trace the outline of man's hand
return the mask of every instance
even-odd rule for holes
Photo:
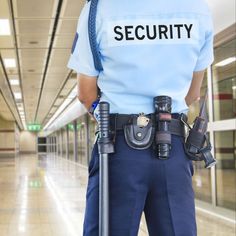
[[[92,103],[96,100],[98,95],[97,82],[97,77],[88,76],[83,74],[78,74],[77,77],[77,83],[78,93],[77,91],[79,101],[85,106],[88,111],[90,107],[91,107]]]
[[[198,72],[194,72],[193,75],[192,81],[188,92],[185,98],[185,103],[186,101],[187,106],[189,106],[194,102],[200,98],[200,91],[202,83],[204,76],[205,71],[200,71]]]

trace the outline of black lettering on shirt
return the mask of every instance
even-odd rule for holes
[[[150,33],[151,29],[150,31],[151,26],[147,25],[146,24],[147,37],[148,39],[153,40],[157,38],[157,32],[156,25],[154,25],[152,26],[153,30],[152,29],[153,34],[152,37]]]
[[[174,27],[177,28],[177,34],[178,32],[177,36],[178,34],[178,39],[182,38],[181,37],[181,27],[183,27],[183,24],[175,24]]]
[[[125,24],[119,23],[119,25],[113,25],[112,30],[113,32],[112,39],[118,43],[118,41],[122,42],[123,41],[152,41],[158,43],[163,43],[169,43],[180,43],[180,40],[184,40],[182,41],[192,43],[191,39],[193,35],[197,35],[196,27],[194,23],[188,21],[182,24],[185,21],[180,22],[176,21],[178,22],[174,23],[159,22],[159,24],[154,24],[145,22],[145,25],[139,24]]]
[[[159,38],[162,39],[162,35],[166,36],[165,37],[165,39],[168,39],[168,34],[167,36],[168,28],[166,25],[159,25]]]
[[[118,41],[122,41],[124,37],[122,33],[123,32],[121,32],[117,30],[122,30],[122,27],[120,26],[116,26],[114,27],[114,31],[118,36],[119,34],[119,37],[115,36],[117,37],[113,37]]]
[[[170,32],[170,39],[173,39],[173,25],[171,25],[169,26]]]
[[[140,25],[138,25],[135,29],[135,35],[138,40],[143,40],[145,38],[145,34],[143,34],[142,37],[139,33],[139,29],[145,30],[144,26]]]
[[[187,24],[184,24],[185,27],[187,31],[188,37],[189,38],[191,38],[191,30],[193,26],[193,24],[191,24],[190,23],[189,28]]]
[[[133,30],[134,26],[125,26],[125,30],[126,40],[135,40],[135,38],[130,36],[132,33],[132,28]]]

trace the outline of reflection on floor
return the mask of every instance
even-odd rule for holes
[[[0,159],[0,235],[3,236],[68,236],[78,236],[82,235],[82,227],[84,207],[85,191],[87,180],[87,170],[63,159],[52,156],[38,158],[33,155],[29,156],[22,156],[13,160],[4,159]],[[198,214],[198,236],[235,236],[235,232],[233,226],[212,218],[210,219],[205,216]],[[142,220],[139,236],[147,235],[144,222]]]

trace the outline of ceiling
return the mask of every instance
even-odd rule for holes
[[[22,92],[22,99],[13,99],[13,106],[17,107],[23,104],[26,123],[37,123],[45,125],[50,118],[60,106],[76,84],[76,74],[69,70],[66,66],[70,55],[71,47],[73,41],[77,23],[84,1],[72,0],[0,0],[0,19],[10,19],[11,23],[11,35],[7,36],[0,36],[0,55],[4,73],[0,78],[9,84],[12,79],[19,79],[20,85],[10,85],[11,94],[13,97],[15,92]],[[7,68],[4,64],[5,58],[14,58],[16,61],[16,68]],[[13,109],[11,105],[8,114],[12,109],[15,116],[19,118],[20,114],[18,109]],[[6,109],[3,114],[7,114]]]
[[[44,126],[58,109],[76,85],[76,74],[66,67],[70,55],[71,47],[75,32],[78,18],[85,0],[0,0],[0,19],[10,19],[11,34],[8,36],[0,36],[0,115],[9,120],[16,120],[19,126],[23,129],[23,124],[21,120],[22,114],[22,109],[24,114],[22,119],[29,123],[38,123]],[[232,13],[234,4],[234,0],[228,0],[224,2],[220,0],[207,0],[213,12],[214,20],[220,26],[217,30],[230,25],[232,20],[229,15],[235,17],[235,13]],[[12,68],[6,68],[3,60],[9,58],[14,58],[16,61],[16,67]],[[19,79],[19,85],[10,85],[11,79]],[[21,93],[23,98],[19,99],[13,97],[16,92]],[[225,13],[230,10],[230,14]]]

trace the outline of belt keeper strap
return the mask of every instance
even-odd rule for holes
[[[157,133],[156,131],[156,143],[159,144],[171,144],[171,133],[169,132],[158,131]]]
[[[169,126],[171,134],[177,135],[178,136],[186,137],[185,127],[181,120],[179,119],[172,119],[170,124]]]

